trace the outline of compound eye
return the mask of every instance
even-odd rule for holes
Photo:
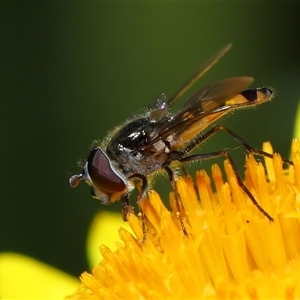
[[[93,184],[101,191],[111,194],[122,192],[127,188],[123,180],[117,175],[113,169],[112,165],[110,163],[109,159],[100,148],[94,148],[91,152],[87,160],[87,164],[88,172]]]

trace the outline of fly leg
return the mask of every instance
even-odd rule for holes
[[[228,160],[231,165],[237,180],[238,184],[247,195],[260,212],[272,222],[275,220],[261,207],[257,201],[243,182],[240,176],[236,166],[230,155],[224,150],[213,152],[208,153],[204,153],[192,155],[185,157],[177,157],[178,160],[183,163],[196,161],[200,160],[205,160],[218,157],[225,156]]]
[[[180,152],[175,151],[170,154],[170,161],[174,161],[176,160],[183,163],[201,160],[205,160],[217,157],[224,156],[227,158],[231,165],[239,185],[262,214],[267,217],[271,222],[274,219],[259,205],[257,201],[244,184],[240,176],[236,166],[234,162],[230,156],[227,151],[223,150],[209,153],[204,153],[193,155],[186,156],[196,147],[215,133],[221,130],[226,132],[231,136],[250,153],[270,158],[273,158],[273,154],[268,153],[259,149],[252,147],[247,143],[239,136],[235,133],[229,129],[221,125],[216,125],[209,130],[205,133],[202,133],[190,142],[189,142],[184,150]],[[283,162],[288,164],[293,165],[293,163],[287,159],[283,159]]]
[[[121,196],[121,208],[122,218],[124,222],[128,221],[127,216],[128,214],[133,212],[133,208],[129,203],[129,196],[127,193]]]
[[[142,183],[141,187],[138,189],[139,193],[137,203],[139,210],[141,218],[142,236],[143,234],[141,241],[139,242],[143,243],[145,242],[147,233],[147,219],[146,215],[143,211],[141,204],[141,203],[146,196],[148,188],[148,181],[146,177],[144,175],[140,174],[136,174],[131,178],[138,179],[142,182]]]
[[[215,133],[221,130],[227,133],[231,136],[250,153],[256,154],[264,157],[273,158],[273,154],[268,153],[259,149],[251,147],[248,143],[238,135],[229,129],[221,125],[216,125],[213,127],[205,133],[201,134],[191,141],[182,152],[186,154],[190,153],[192,150]],[[288,160],[283,158],[283,162],[292,165],[294,164],[292,162]]]
[[[179,221],[183,232],[186,237],[188,235],[187,232],[187,231],[184,225],[182,217],[180,211],[180,196],[178,192],[174,174],[174,172],[169,165],[164,165],[163,167],[166,172],[167,172],[169,179],[171,183],[174,194],[175,199],[175,203],[177,211],[177,217]]]

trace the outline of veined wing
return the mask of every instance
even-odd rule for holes
[[[182,147],[198,135],[208,126],[227,113],[233,110],[241,108],[245,108],[249,106],[254,106],[265,102],[271,99],[273,95],[272,91],[269,89],[264,87],[262,88],[253,88],[245,90],[226,101],[225,105],[219,108],[215,109],[212,113],[200,116],[181,125],[186,128],[182,132],[178,132],[175,137],[172,144],[173,150],[178,149]]]
[[[207,85],[194,94],[185,101],[183,105],[175,115],[172,123],[175,127],[177,122],[179,123],[184,120],[197,117],[199,115],[204,115],[212,113],[216,108],[221,108],[225,105],[227,101],[235,96],[242,91],[247,87],[253,82],[253,78],[249,77],[235,77],[231,78],[222,80]]]
[[[154,143],[161,139],[163,139],[171,134],[176,135],[188,127],[190,122],[195,123],[199,117],[203,118],[202,126],[199,127],[199,131],[204,128],[209,124],[206,124],[204,117],[217,111],[216,110],[224,109],[225,102],[239,93],[250,84],[254,80],[250,77],[238,77],[223,80],[210,84],[204,87],[187,99],[179,111],[171,118],[165,118],[156,124],[156,125],[152,132],[152,143]]]
[[[271,99],[272,91],[266,88],[249,89],[243,90],[254,80],[250,77],[239,77],[222,80],[208,85],[187,99],[180,110],[170,119],[165,119],[158,123],[152,130],[152,139],[148,144],[149,146],[158,141],[170,137],[171,143],[176,149],[181,147],[201,132],[208,126],[226,113],[235,109],[261,103]]]
[[[176,91],[167,101],[167,106],[170,108],[171,105],[182,95],[197,81],[214,65],[217,61],[229,51],[232,45],[233,44],[229,44],[218,52],[210,59],[203,65]]]

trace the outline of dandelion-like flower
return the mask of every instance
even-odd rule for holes
[[[300,262],[299,258],[300,248],[300,212],[300,141],[295,140],[292,145],[292,158],[294,165],[284,171],[280,155],[275,154],[273,159],[265,158],[266,169],[250,154],[246,159],[246,167],[245,184],[263,208],[275,219],[272,223],[262,215],[239,186],[230,164],[225,160],[226,183],[223,178],[219,167],[215,164],[212,169],[213,184],[216,190],[215,194],[209,177],[203,170],[196,173],[196,183],[201,200],[198,200],[193,181],[190,177],[180,178],[176,181],[182,204],[181,215],[189,236],[184,236],[176,213],[174,195],[170,195],[171,211],[166,208],[155,191],[151,191],[148,196],[149,200],[143,201],[142,208],[147,217],[147,234],[145,242],[141,243],[143,235],[138,216],[131,214],[127,220],[134,234],[121,227],[118,233],[123,243],[119,242],[117,250],[113,251],[104,245],[99,248],[103,258],[93,269],[91,274],[84,272],[81,277],[82,284],[70,298],[77,299],[230,299],[261,299],[272,298],[295,299],[300,297]],[[264,151],[272,152],[270,143],[264,143]]]

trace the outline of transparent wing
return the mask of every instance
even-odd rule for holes
[[[184,127],[184,130],[181,131],[177,130],[173,140],[172,147],[174,149],[178,149],[182,147],[198,135],[209,125],[214,122],[228,112],[236,109],[243,108],[250,106],[254,106],[265,102],[269,100],[273,97],[273,92],[269,89],[264,87],[262,88],[253,88],[245,90],[239,93],[233,97],[227,100],[224,105],[218,108],[214,109],[211,113],[207,114],[203,114],[193,119],[187,121],[180,124],[179,127]],[[167,135],[167,132],[163,133]]]
[[[214,65],[217,61],[229,51],[232,45],[233,44],[230,44],[223,48],[212,57],[203,65],[184,83],[170,98],[166,98],[164,94],[163,94],[161,98],[158,99],[154,107],[155,109],[151,112],[150,117],[153,120],[158,120],[158,119],[163,117],[168,111],[172,104],[181,96],[197,81]]]
[[[242,91],[247,87],[253,82],[253,78],[249,77],[236,77],[222,80],[214,83],[209,84],[194,94],[186,100],[180,110],[176,113],[174,117],[173,126],[178,122],[179,124],[183,120],[194,118],[201,115],[213,113],[212,112],[216,109],[223,107],[228,100],[235,96]]]
[[[218,52],[210,59],[203,65],[202,65],[200,69],[195,72],[183,85],[170,97],[167,102],[169,107],[182,95],[197,81],[214,65],[217,61],[229,51],[233,44],[229,44]]]
[[[198,131],[202,130],[210,124],[213,120],[227,112],[234,105],[234,101],[231,106],[226,104],[227,101],[233,98],[247,87],[253,80],[251,77],[236,77],[222,80],[208,85],[203,88],[187,99],[179,111],[171,118],[165,118],[158,122],[154,128],[152,128],[152,136],[153,138],[150,142],[151,145],[161,139],[163,139],[170,135],[174,138],[193,124],[197,122]]]

